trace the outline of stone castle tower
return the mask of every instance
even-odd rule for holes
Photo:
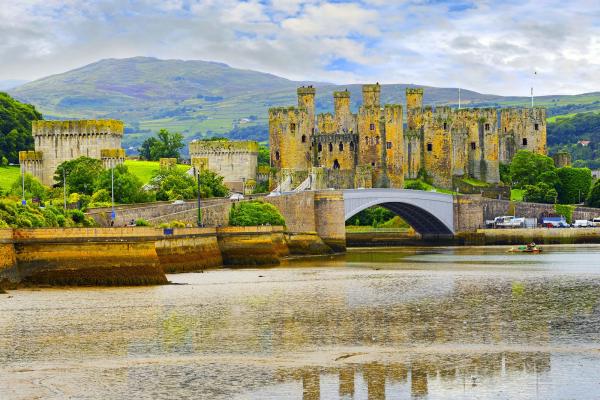
[[[277,183],[283,184],[282,190],[291,190],[309,179],[313,188],[403,187],[404,179],[415,179],[420,176],[427,177],[436,186],[453,190],[453,179],[470,177],[493,184],[499,183],[499,164],[510,162],[517,150],[526,149],[542,154],[546,154],[546,114],[544,108],[522,109],[454,109],[446,106],[434,108],[430,106],[423,107],[423,88],[406,88],[406,125],[402,106],[397,104],[380,105],[381,88],[379,84],[369,84],[362,87],[363,102],[356,115],[350,111],[350,94],[347,90],[334,92],[334,113],[317,114],[315,124],[314,111],[315,88],[309,87],[298,88],[298,107],[269,109],[269,129],[272,166],[278,170]]]
[[[35,151],[23,151],[19,153],[19,157],[22,171],[34,175],[45,185],[50,186],[54,184],[53,178],[57,167],[63,162],[83,156],[102,160],[105,167],[111,167],[123,163],[125,158],[125,151],[120,147],[124,129],[123,122],[115,120],[86,120],[64,121],[40,121],[32,121],[32,129]]]

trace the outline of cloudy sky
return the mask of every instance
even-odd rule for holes
[[[0,80],[31,80],[72,69],[105,58],[121,58],[141,55],[161,58],[198,59],[224,62],[232,66],[269,72],[292,79],[352,83],[378,81],[382,83],[411,83],[450,87],[460,86],[482,92],[510,95],[528,95],[533,73],[537,71],[534,85],[538,94],[572,94],[600,90],[600,2],[596,0],[549,1],[511,0],[496,1],[388,0],[340,1],[261,0],[93,0],[0,0]]]

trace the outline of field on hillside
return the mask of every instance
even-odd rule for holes
[[[126,160],[125,163],[131,173],[135,175],[145,184],[149,182],[152,177],[159,169],[159,162],[153,161]],[[176,167],[182,171],[186,171],[191,167],[188,165],[183,165],[181,164]]]
[[[7,167],[0,167],[0,189],[5,190],[9,189],[12,185],[20,176],[20,166],[9,166]]]

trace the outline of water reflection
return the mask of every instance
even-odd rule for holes
[[[444,387],[448,390],[474,388],[482,385],[489,391],[496,380],[512,375],[519,375],[523,378],[535,381],[539,379],[539,375],[549,373],[551,364],[551,354],[538,352],[528,353],[503,352],[499,353],[471,355],[437,355],[416,357],[404,363],[395,362],[387,363],[372,362],[361,364],[352,364],[339,367],[320,367],[284,368],[276,371],[275,381],[279,383],[294,381],[302,384],[302,400],[312,400],[326,398],[321,391],[321,381],[338,381],[338,396],[342,399],[352,399],[366,390],[366,397],[370,400],[382,400],[408,393],[414,398],[426,398],[429,393],[429,381],[435,385],[433,392],[439,395],[439,389]],[[249,397],[254,398],[253,393],[247,393]]]
[[[12,298],[0,294],[0,393],[8,399],[81,397],[96,398],[156,398],[191,397],[217,399],[302,399],[483,398],[535,398],[538,389],[541,398],[589,398],[600,389],[596,374],[600,361],[600,247],[551,249],[538,257],[510,258],[503,249],[456,249],[360,250],[343,257],[292,261],[290,267],[261,270],[226,270],[170,276],[172,280],[187,284],[149,288],[24,290],[11,293]],[[520,259],[527,261],[523,267],[514,262]]]

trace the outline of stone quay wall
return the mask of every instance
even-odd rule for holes
[[[526,243],[534,242],[540,244],[567,244],[600,243],[600,228],[571,228],[567,229],[545,228],[536,228],[534,229],[479,229],[473,233],[465,233],[458,235],[457,242],[468,245],[520,245]]]
[[[0,282],[10,285],[21,284],[64,285],[88,285],[99,286],[164,284],[168,282],[165,273],[197,271],[222,266],[247,266],[278,265],[281,259],[289,255],[314,255],[325,254],[332,251],[314,234],[297,235],[286,233],[282,227],[270,226],[255,227],[189,228],[162,229],[146,227],[108,228],[64,228],[0,229]]]

